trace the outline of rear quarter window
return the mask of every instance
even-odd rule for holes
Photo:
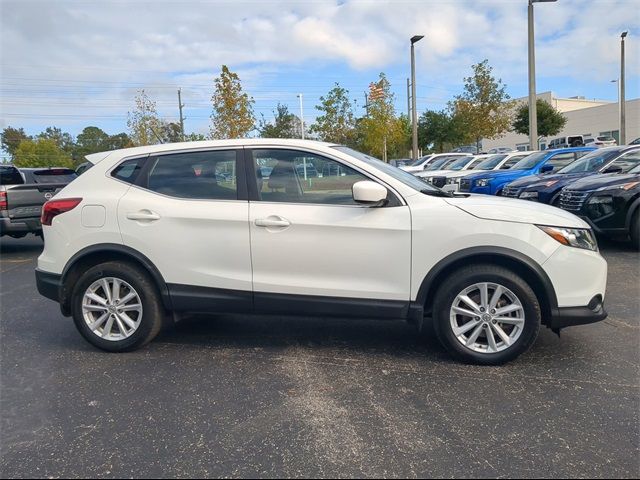
[[[111,173],[112,177],[124,182],[132,184],[135,183],[145,162],[147,157],[143,157],[126,160],[118,165]]]

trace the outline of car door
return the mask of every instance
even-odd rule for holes
[[[554,168],[550,172],[556,172],[560,169],[568,165],[584,154],[589,152],[578,152],[578,153],[582,155],[576,155],[577,152],[561,152],[563,153],[557,153],[550,157],[543,165],[550,165]]]
[[[378,209],[354,203],[351,185],[362,180],[371,180],[369,176],[339,161],[315,153],[283,148],[246,149],[249,189],[253,191],[249,208],[255,308],[262,311],[330,313],[348,315],[400,316],[402,309],[408,305],[410,294],[411,221],[409,209],[395,193],[390,192],[389,205]],[[304,179],[299,173],[300,158],[311,164],[316,172],[323,172],[317,177]],[[265,166],[271,167],[269,178],[261,176]]]
[[[216,310],[247,311],[251,310],[251,267],[248,219],[248,204],[241,149],[218,149],[164,154],[150,157],[140,174],[140,178],[119,201],[118,218],[124,244],[143,254],[157,267],[168,286],[175,309],[206,311],[212,308]]]

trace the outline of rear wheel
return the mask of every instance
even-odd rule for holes
[[[101,264],[88,269],[79,279],[74,289],[71,301],[74,323],[84,338],[98,348],[108,351],[115,352],[135,350],[152,340],[159,332],[163,323],[164,311],[155,285],[146,273],[138,267],[125,262],[114,261]]]
[[[434,305],[434,326],[436,334],[443,345],[454,357],[466,362],[487,365],[498,365],[514,359],[529,349],[537,337],[541,320],[540,306],[536,295],[522,278],[506,268],[490,265],[473,265],[459,270],[446,279],[436,294]]]

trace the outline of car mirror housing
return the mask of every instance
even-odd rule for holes
[[[603,173],[621,173],[623,170],[621,166],[617,165],[612,165],[605,169]]]
[[[384,186],[372,181],[360,181],[353,184],[352,189],[353,199],[358,203],[374,207],[379,207],[384,206],[387,202],[388,191]]]
[[[548,165],[543,165],[540,169],[540,173],[543,174],[552,172],[554,168],[553,165],[550,165],[546,164]]]

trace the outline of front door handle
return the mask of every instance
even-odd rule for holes
[[[152,211],[144,209],[146,210],[141,210],[137,212],[131,212],[126,215],[127,219],[138,221],[155,221],[161,219],[160,215]]]
[[[271,216],[261,219],[255,219],[255,225],[259,227],[275,228],[285,228],[290,226],[291,222],[284,218],[277,216]]]

